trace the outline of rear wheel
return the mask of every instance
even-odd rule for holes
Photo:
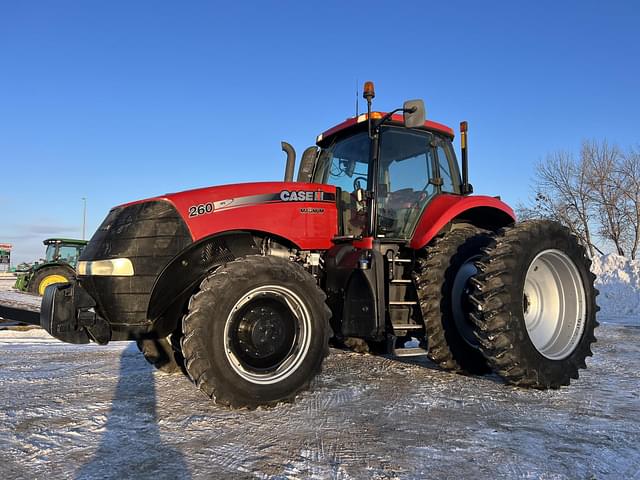
[[[479,269],[474,281],[476,289],[471,297],[478,310],[472,314],[482,352],[496,372],[510,383],[544,389],[568,385],[571,378],[577,379],[579,369],[586,368],[585,358],[592,355],[591,344],[595,341],[594,330],[598,324],[596,320],[597,307],[595,301],[597,293],[593,285],[595,277],[590,271],[590,262],[584,249],[566,227],[550,221],[528,221],[506,229],[487,247],[477,265]]]
[[[469,224],[457,224],[454,229],[441,236],[424,249],[419,259],[414,277],[426,332],[429,358],[446,370],[461,371],[479,374],[487,373],[489,369],[473,331],[473,325],[469,316],[470,305],[468,300],[469,280],[477,271],[474,262],[481,255],[481,249],[487,246],[491,240],[489,232]]]
[[[47,286],[58,283],[69,283],[74,276],[73,272],[68,268],[60,266],[53,266],[49,267],[44,267],[38,270],[34,273],[33,277],[29,283],[28,288],[29,292],[43,296]]]
[[[188,374],[200,389],[217,402],[227,406],[253,408],[263,405],[274,405],[278,402],[292,400],[298,392],[308,387],[312,379],[320,370],[322,362],[328,351],[329,323],[330,312],[325,303],[325,296],[316,283],[315,278],[300,266],[280,258],[265,256],[248,256],[222,266],[202,282],[199,291],[190,298],[187,315],[183,319],[183,332],[182,349]]]

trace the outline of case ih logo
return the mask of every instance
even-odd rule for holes
[[[285,202],[307,202],[326,201],[330,199],[325,198],[325,192],[319,191],[292,191],[284,190],[280,192],[280,199]]]

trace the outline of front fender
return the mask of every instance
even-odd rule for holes
[[[210,236],[190,245],[168,263],[157,278],[153,287],[148,307],[147,318],[155,321],[175,302],[187,297],[195,287],[210,271],[223,263],[232,261],[236,258],[247,255],[260,254],[260,249],[256,246],[250,233],[232,231]]]
[[[449,224],[455,220],[467,222],[486,229],[493,230],[515,223],[516,218],[515,214],[509,206],[496,197],[484,196],[463,196],[447,194],[441,194],[434,198],[427,206],[423,212],[410,242],[410,247],[414,249],[423,248]]]

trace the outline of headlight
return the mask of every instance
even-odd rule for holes
[[[134,270],[131,260],[127,258],[117,258],[117,259],[90,261],[79,261],[76,270],[78,275],[85,276],[91,275],[100,276],[134,276]]]

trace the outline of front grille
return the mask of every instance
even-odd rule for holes
[[[168,201],[151,201],[112,209],[100,226],[81,255],[80,260],[99,260],[125,257],[132,261],[135,275],[131,277],[109,277],[93,276],[81,278],[81,284],[96,301],[99,313],[113,325],[142,325],[150,323],[146,316],[150,295],[156,279],[162,270],[172,258],[186,248],[192,241],[186,225],[173,206]]]

